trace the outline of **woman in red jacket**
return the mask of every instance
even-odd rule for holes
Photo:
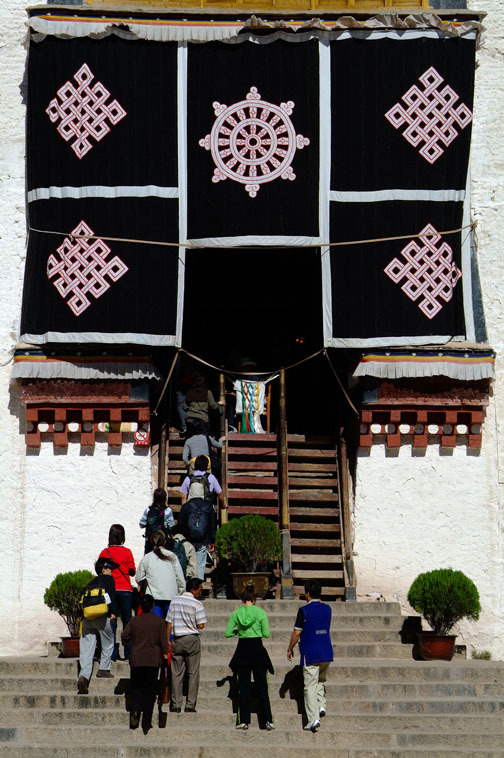
[[[124,629],[132,616],[132,589],[130,577],[135,575],[136,569],[133,555],[130,549],[124,547],[125,537],[125,531],[123,526],[119,524],[113,524],[109,529],[108,547],[101,551],[99,557],[111,558],[119,566],[111,572],[115,583],[117,605]],[[119,658],[119,647],[116,640],[117,620],[113,623],[114,641],[114,652],[112,656],[113,662]],[[125,661],[130,659],[130,646],[125,644],[124,651]]]

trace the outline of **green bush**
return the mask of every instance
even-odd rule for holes
[[[479,652],[475,650],[473,650],[471,654],[472,659],[479,660],[491,660],[492,657],[491,652],[487,651],[481,651]]]
[[[80,570],[80,571],[61,573],[56,576],[48,588],[44,591],[44,603],[52,610],[57,611],[64,620],[68,628],[70,636],[78,636],[81,613],[80,599],[86,585],[94,578],[94,574],[86,570]]]
[[[260,515],[246,515],[223,524],[217,532],[215,547],[219,557],[229,559],[232,570],[243,571],[256,571],[261,567],[266,567],[267,563],[280,559],[282,555],[282,541],[280,531],[274,522]]]
[[[437,634],[448,634],[456,623],[464,618],[475,621],[479,618],[481,608],[478,591],[474,583],[463,572],[450,569],[440,569],[420,574],[413,582],[408,593],[408,601],[413,608],[422,615]]]

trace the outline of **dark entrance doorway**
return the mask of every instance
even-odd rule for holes
[[[322,346],[322,297],[320,251],[316,249],[230,250],[206,250],[188,251],[186,256],[183,343],[184,348],[216,365],[235,371],[244,357],[249,357],[257,363],[259,371],[274,370],[302,359]]]
[[[184,321],[182,346],[188,351],[216,366],[236,371],[245,356],[256,362],[258,372],[273,371],[293,364],[320,350],[323,345],[321,259],[319,249],[282,249],[266,250],[189,250],[186,256]],[[325,357],[320,356],[288,371],[286,376],[288,429],[290,433],[334,433],[339,415],[341,398],[333,374]],[[272,431],[276,431],[278,381],[272,384]],[[345,368],[339,365],[346,357],[339,351],[333,351],[332,361],[345,376]],[[207,371],[207,377],[210,385],[217,390],[216,372]]]

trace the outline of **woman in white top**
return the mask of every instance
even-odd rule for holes
[[[153,613],[165,619],[172,598],[185,591],[185,581],[180,563],[175,553],[168,549],[172,544],[171,537],[166,538],[162,531],[156,531],[151,536],[153,550],[145,555],[139,563],[135,577],[138,584],[145,582],[145,593],[153,595],[154,601]]]

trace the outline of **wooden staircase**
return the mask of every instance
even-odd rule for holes
[[[342,559],[338,475],[334,440],[326,437],[311,437],[307,435],[288,435],[288,472],[291,551],[292,570],[295,595],[302,595],[305,579],[318,579],[322,584],[324,599],[342,600],[345,592]]]
[[[292,575],[295,595],[302,595],[305,579],[318,578],[323,585],[323,598],[329,600],[342,600],[345,592],[342,557],[338,472],[334,440],[328,437],[311,437],[307,435],[288,435],[288,479]],[[227,451],[223,457],[223,466],[227,465],[227,514],[229,519],[252,513],[261,514],[279,523],[279,487],[277,434],[235,434],[228,435]],[[185,467],[182,460],[183,441],[177,433],[170,433],[167,453],[168,501],[175,513],[180,509],[180,495],[179,488],[185,474]]]

